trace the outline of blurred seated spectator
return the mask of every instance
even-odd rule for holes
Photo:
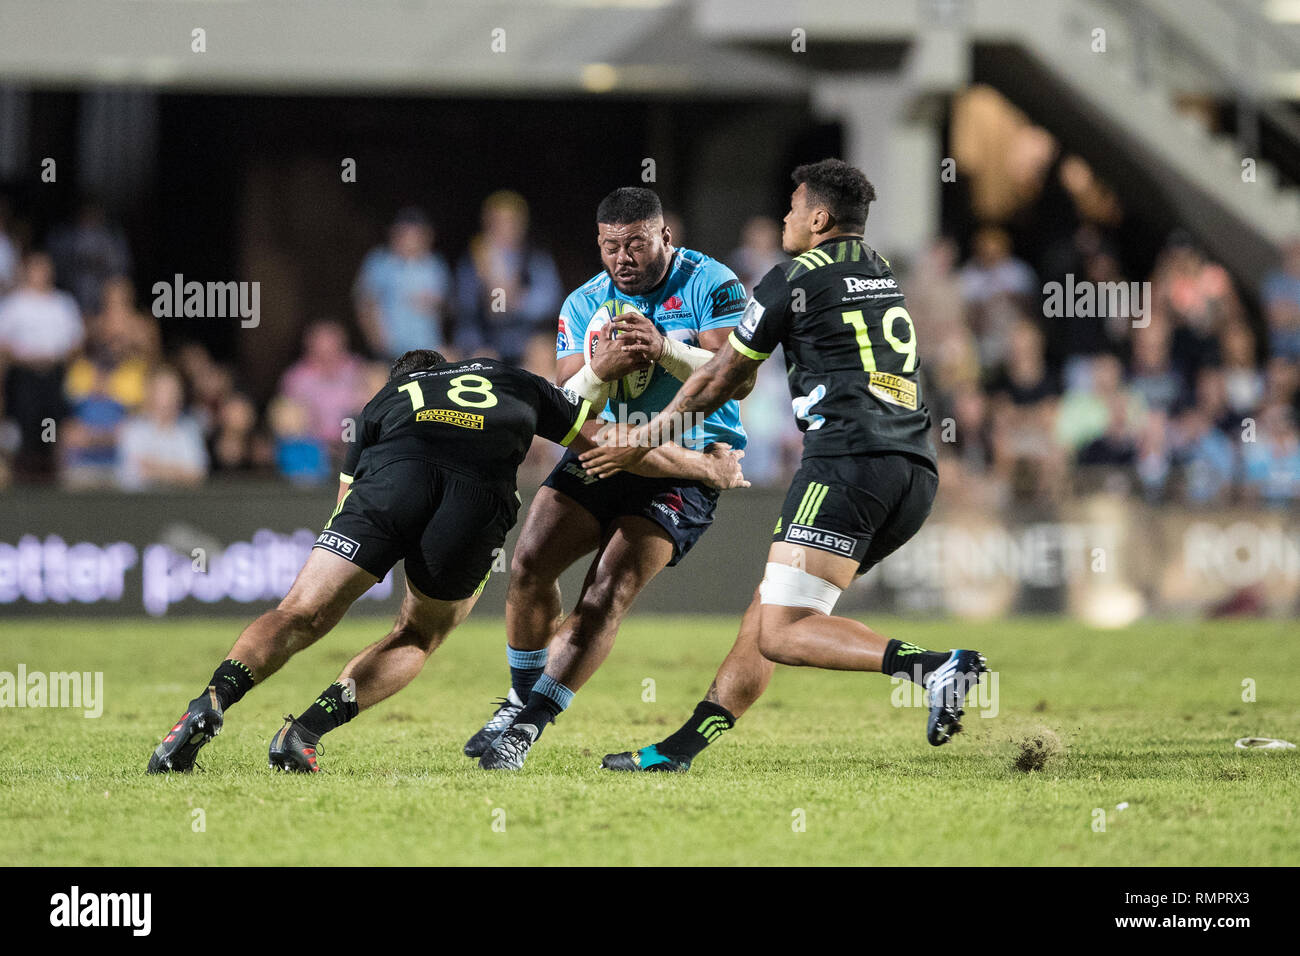
[[[1290,406],[1295,414],[1300,418],[1300,361],[1277,357],[1269,359],[1265,372],[1265,404],[1278,404]]]
[[[950,450],[960,461],[965,472],[974,475],[984,474],[994,464],[992,428],[988,399],[977,387],[968,386],[961,389],[953,398],[950,415],[952,420],[951,442],[947,441],[947,422],[939,421],[934,434],[938,448]]]
[[[1226,376],[1220,367],[1207,367],[1201,369],[1195,379],[1195,405],[1215,427],[1229,435],[1239,434],[1243,423],[1241,418],[1234,416],[1228,406]]]
[[[390,362],[408,350],[424,348],[443,349],[446,336],[445,313],[452,294],[452,276],[446,260],[433,249],[435,234],[432,223],[420,208],[407,207],[399,211],[391,227],[387,245],[374,248],[364,259],[354,286],[355,307],[367,345],[373,355]]]
[[[320,484],[329,480],[333,472],[326,444],[313,435],[311,427],[311,413],[309,408],[295,399],[282,396],[273,400],[268,408],[268,418],[274,441],[274,455],[276,468],[280,475],[297,484]]]
[[[20,263],[19,244],[13,234],[7,202],[0,196],[0,297],[4,296],[14,287],[18,280]]]
[[[746,478],[756,485],[778,485],[784,483],[792,470],[792,463],[798,460],[802,437],[792,413],[790,391],[785,369],[783,352],[778,345],[771,358],[759,366],[754,388],[741,404],[741,416],[749,438],[743,463]]]
[[[769,216],[753,216],[744,224],[740,239],[740,245],[728,255],[726,262],[734,271],[747,290],[751,291],[768,271],[775,266],[789,260],[782,247],[782,224]],[[673,230],[673,244],[680,247],[684,239]]]
[[[1112,392],[1104,396],[1101,401],[1107,415],[1102,433],[1087,441],[1078,451],[1077,462],[1082,466],[1130,467],[1136,463],[1139,426],[1144,417],[1134,415],[1131,403],[1123,392]]]
[[[128,244],[122,229],[110,220],[106,208],[96,199],[87,199],[81,203],[74,222],[54,229],[49,240],[49,249],[55,264],[59,285],[71,292],[83,313],[92,314],[100,308],[102,286],[111,277],[130,274],[131,258]]]
[[[174,356],[176,364],[191,400],[191,413],[199,423],[205,436],[211,436],[216,428],[221,408],[227,399],[235,393],[233,373],[229,368],[215,360],[204,345],[189,341],[177,349]]]
[[[973,243],[973,256],[961,270],[960,274],[963,296],[968,305],[981,308],[998,298],[1011,298],[1027,310],[1032,310],[1038,301],[1040,293],[1034,272],[1028,264],[1013,255],[1011,237],[1005,230],[997,227],[983,227],[976,233]]]
[[[533,335],[545,331],[553,337],[555,320],[565,292],[551,256],[528,240],[528,205],[521,195],[504,189],[488,196],[481,209],[482,231],[474,237],[456,269],[457,319],[456,344],[462,355],[493,355],[510,364],[519,364]]]
[[[1228,497],[1238,469],[1234,443],[1227,435],[1216,427],[1210,413],[1197,405],[1179,413],[1172,428],[1171,457],[1182,473],[1183,497],[1188,504],[1207,505],[1223,503]]]
[[[259,427],[256,406],[247,396],[235,392],[225,400],[219,411],[214,432],[209,442],[209,453],[214,472],[229,476],[249,476],[271,472],[274,468],[274,451],[269,440]]]
[[[1243,485],[1248,497],[1261,500],[1273,507],[1284,507],[1294,504],[1300,497],[1300,435],[1291,409],[1277,404],[1261,412],[1256,440],[1243,445]]]
[[[48,255],[35,251],[24,257],[20,285],[0,302],[0,368],[5,368],[3,413],[17,424],[19,442],[14,464],[15,477],[37,479],[50,478],[54,467],[54,442],[58,435],[49,431],[48,424],[62,419],[66,413],[63,386],[67,363],[81,347],[84,336],[83,320],[73,297],[55,288],[53,263]]]
[[[1137,475],[1145,497],[1152,502],[1162,499],[1167,493],[1168,481],[1172,468],[1172,452],[1169,439],[1170,427],[1168,417],[1164,410],[1150,410],[1138,428],[1135,466]]]
[[[1207,260],[1184,233],[1176,233],[1158,257],[1152,280],[1153,311],[1167,315],[1172,329],[1171,353],[1173,362],[1187,382],[1194,380],[1201,368],[1220,364],[1218,332],[1223,321],[1238,316],[1239,308],[1230,280],[1222,266]]]
[[[107,280],[102,287],[100,315],[114,315],[114,322],[120,325],[120,334],[128,340],[130,351],[152,363],[160,362],[162,355],[161,335],[157,318],[137,308],[134,287],[130,280],[124,276],[114,276]]]
[[[1092,442],[1104,439],[1102,448],[1113,448],[1120,430],[1125,430],[1141,421],[1145,413],[1145,403],[1124,386],[1122,364],[1114,355],[1101,354],[1090,357],[1083,373],[1076,376],[1076,385],[1067,390],[1061,402],[1056,423],[1056,438],[1066,449],[1077,453]],[[1125,431],[1132,439],[1132,433]]]
[[[1067,457],[1055,439],[1055,422],[1058,406],[1059,388],[1046,363],[1043,336],[1036,323],[1022,318],[1014,326],[1010,337],[1007,363],[992,378],[988,390],[993,402],[994,467],[997,478],[1015,499],[1055,499],[1060,495]]]
[[[1265,389],[1265,379],[1257,360],[1254,334],[1244,321],[1227,321],[1221,330],[1219,338],[1224,377],[1227,411],[1237,418],[1245,417],[1257,409],[1263,400]]]
[[[543,331],[529,339],[520,363],[523,368],[540,376],[548,381],[554,381],[556,372],[555,336],[549,331]]]
[[[1134,329],[1132,343],[1132,369],[1131,388],[1150,408],[1168,412],[1181,404],[1187,396],[1187,386],[1173,364],[1170,353],[1171,331],[1167,320],[1153,316],[1152,321],[1145,327]]]
[[[162,366],[153,372],[148,382],[145,399],[139,413],[126,421],[120,431],[117,472],[119,488],[134,491],[174,487],[194,487],[201,483],[208,471],[208,457],[199,423],[184,411],[184,390],[180,375],[170,367]]]
[[[306,433],[326,448],[341,451],[346,418],[355,419],[370,395],[361,397],[367,381],[367,364],[349,350],[346,329],[335,320],[319,320],[309,325],[304,334],[304,354],[281,378],[278,394],[302,406],[307,416]]]
[[[1300,237],[1288,242],[1282,250],[1281,268],[1270,273],[1265,280],[1260,293],[1269,332],[1269,348],[1271,355],[1300,361]]]
[[[919,341],[925,343],[925,367],[933,386],[946,393],[955,391],[978,378],[979,350],[967,320],[959,279],[955,270],[958,253],[956,242],[942,236],[928,246],[911,270],[899,277]]]
[[[62,480],[67,487],[79,489],[112,486],[116,475],[120,427],[144,402],[151,365],[150,354],[141,349],[141,340],[132,311],[114,307],[106,310],[91,320],[85,352],[70,364],[65,381],[65,393],[70,413],[61,426]]]

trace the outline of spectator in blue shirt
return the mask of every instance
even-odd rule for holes
[[[377,357],[392,360],[411,349],[444,349],[444,315],[451,293],[451,273],[445,259],[433,250],[434,232],[432,225],[421,209],[409,207],[399,212],[390,230],[389,243],[370,252],[362,263],[354,289],[357,311],[368,346]]]
[[[1200,505],[1220,503],[1226,498],[1237,469],[1233,441],[1222,431],[1215,427],[1212,417],[1203,408],[1194,407],[1182,413],[1176,425],[1175,456],[1182,468],[1185,501]]]
[[[1275,404],[1261,413],[1257,440],[1246,444],[1243,449],[1243,482],[1248,493],[1275,507],[1285,507],[1300,498],[1300,438],[1290,408]]]
[[[1300,359],[1300,239],[1290,241],[1284,248],[1282,268],[1269,274],[1264,282],[1261,295],[1269,329],[1271,355],[1293,360]]]
[[[528,241],[528,205],[520,194],[502,190],[487,197],[482,208],[482,231],[471,241],[469,250],[458,265],[456,276],[458,313],[457,346],[466,355],[492,354],[511,364],[519,364],[532,337],[541,334],[554,338],[556,317],[565,293],[551,256]]]

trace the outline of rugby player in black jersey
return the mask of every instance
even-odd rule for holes
[[[707,413],[745,386],[777,345],[783,346],[795,416],[804,437],[803,458],[775,526],[764,576],[743,619],[737,641],[691,719],[669,738],[639,750],[607,755],[602,766],[615,770],[684,771],[703,748],[731,727],[764,691],[776,663],[905,676],[925,686],[928,708],[927,740],[938,747],[960,730],[965,698],[987,667],[975,650],[932,651],[881,635],[860,622],[831,614],[842,590],[917,533],[930,512],[938,484],[928,411],[922,397],[916,332],[888,262],[864,242],[863,232],[874,189],[862,172],[841,160],[830,159],[796,168],[790,209],[785,218],[783,246],[794,261],[773,268],[754,290],[743,317],[724,348],[682,386],[673,402],[653,421],[581,456],[589,473],[604,476],[636,464],[660,441],[670,440],[682,415]],[[635,339],[626,337],[623,348],[635,348]]]
[[[266,612],[244,630],[201,694],[193,700],[150,757],[149,773],[190,770],[198,750],[222,729],[225,712],[248,692],[329,631],[356,600],[403,559],[406,579],[405,598],[389,635],[358,654],[300,718],[288,717],[269,747],[271,768],[316,773],[320,737],[413,681],[432,652],[471,611],[520,508],[515,476],[535,434],[577,451],[591,448],[592,403],[531,373],[485,357],[452,363],[433,350],[415,350],[402,355],[392,367],[390,381],[366,404],[342,474],[337,505],[288,594],[276,609]],[[737,454],[720,445],[706,453],[680,449],[636,471],[647,476],[693,478],[723,489],[742,484]],[[612,331],[603,330],[598,348],[614,348]]]

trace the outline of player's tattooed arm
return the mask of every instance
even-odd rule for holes
[[[642,461],[627,469],[633,473],[645,477],[669,477],[700,481],[718,490],[750,486],[750,482],[744,478],[740,463],[745,454],[744,450],[735,450],[727,443],[713,443],[703,452],[688,449],[674,443],[668,443],[652,449]],[[605,475],[594,472],[599,478]]]
[[[734,349],[719,349],[703,368],[696,372],[681,386],[671,404],[655,417],[655,421],[660,420],[660,429],[675,420],[678,426],[689,415],[713,415],[757,373],[759,363]],[[652,431],[652,420],[646,431]]]
[[[754,378],[759,363],[729,347],[721,349],[710,362],[693,374],[681,388],[671,403],[646,425],[626,430],[612,430],[606,433],[600,446],[581,454],[583,465],[588,471],[601,477],[637,467],[654,448],[677,440],[701,418],[715,411]]]
[[[628,466],[626,470],[641,477],[660,478],[675,478],[702,482],[718,490],[751,486],[745,478],[740,463],[745,454],[744,450],[736,450],[726,443],[713,443],[702,452],[689,449],[674,443],[667,443],[650,450],[643,459]],[[596,420],[586,424],[568,447],[581,454],[600,448],[605,441],[617,442],[616,434],[627,429],[610,422]],[[600,468],[587,468],[588,472],[597,477],[606,477],[624,469],[610,465],[605,465]]]

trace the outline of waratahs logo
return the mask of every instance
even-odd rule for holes
[[[684,309],[684,301],[680,295],[672,295],[662,302],[661,309],[666,312],[670,312],[679,311]]]

